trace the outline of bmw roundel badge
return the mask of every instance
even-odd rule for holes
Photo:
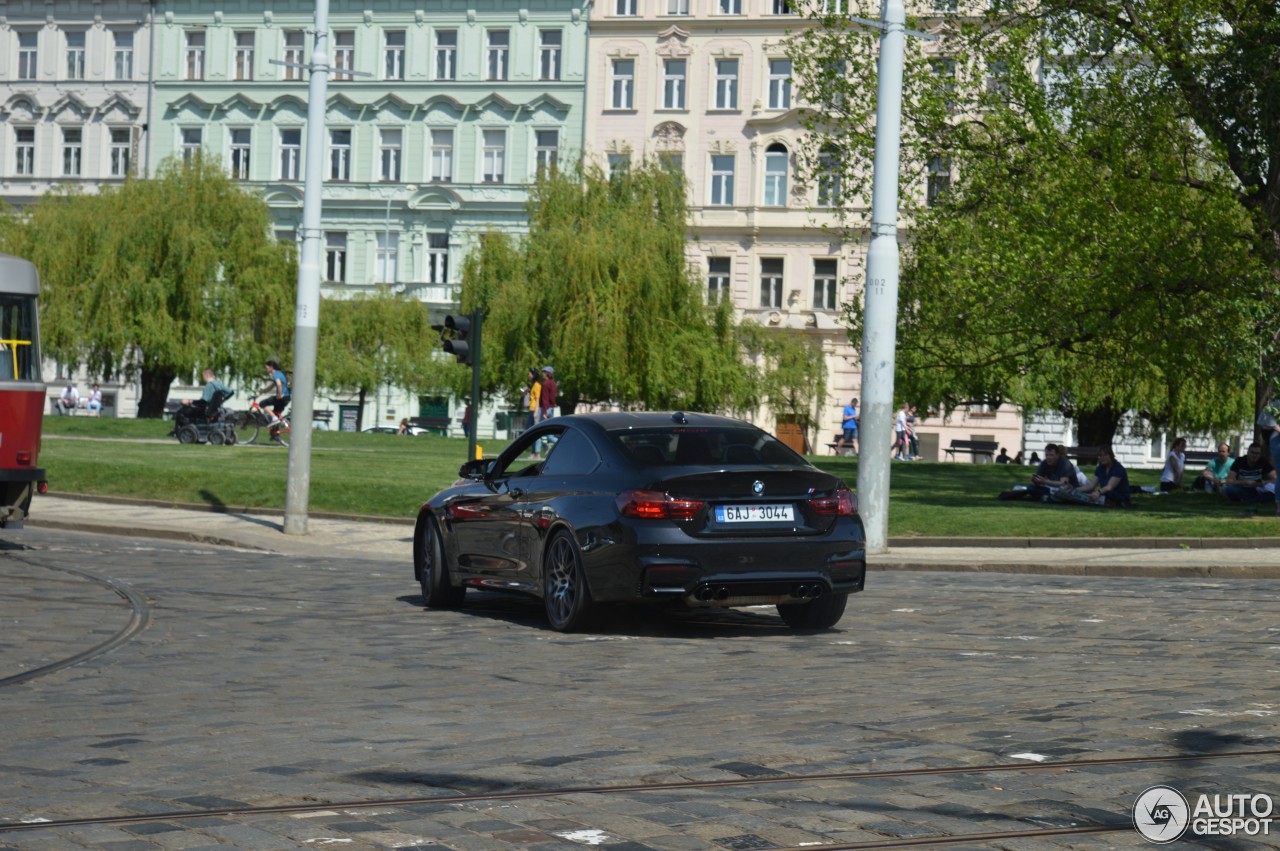
[[[752,490],[754,494],[758,496],[764,494],[764,483],[759,480],[755,480],[752,485]]]

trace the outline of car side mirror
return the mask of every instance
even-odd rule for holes
[[[459,469],[459,476],[464,479],[476,481],[481,481],[486,480],[489,467],[492,462],[482,459],[476,459],[465,462]]]

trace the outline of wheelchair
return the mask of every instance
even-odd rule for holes
[[[234,414],[223,405],[233,394],[229,391],[216,391],[208,404],[203,400],[196,400],[189,404],[183,406],[176,412],[174,429],[171,433],[182,444],[208,443],[215,445],[233,445],[238,441],[234,426]]]

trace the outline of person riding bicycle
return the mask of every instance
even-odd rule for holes
[[[272,440],[277,440],[284,409],[292,401],[285,373],[276,360],[266,360],[265,369],[271,382],[259,391],[259,395],[269,394],[273,397],[268,404],[263,406],[263,410],[268,419],[269,432]]]

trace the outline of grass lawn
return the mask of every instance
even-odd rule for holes
[[[890,536],[1199,537],[1243,537],[1280,536],[1280,521],[1269,504],[1257,509],[1228,503],[1221,496],[1188,492],[1157,496],[1136,495],[1133,510],[1112,510],[996,500],[996,493],[1029,480],[1031,467],[915,462],[892,465],[889,530]],[[47,416],[40,464],[47,469],[51,491],[135,497],[241,508],[284,508],[288,450],[279,447],[183,445],[166,436],[171,423],[152,420]],[[453,482],[467,451],[466,440],[426,436],[413,437],[316,431],[313,435],[309,508],[313,511],[411,518],[429,495]],[[812,462],[856,485],[857,459],[811,456]],[[1134,485],[1158,485],[1158,470],[1140,470],[1130,473]],[[507,442],[480,440],[488,456],[496,455]],[[133,439],[108,441],[59,437]]]

